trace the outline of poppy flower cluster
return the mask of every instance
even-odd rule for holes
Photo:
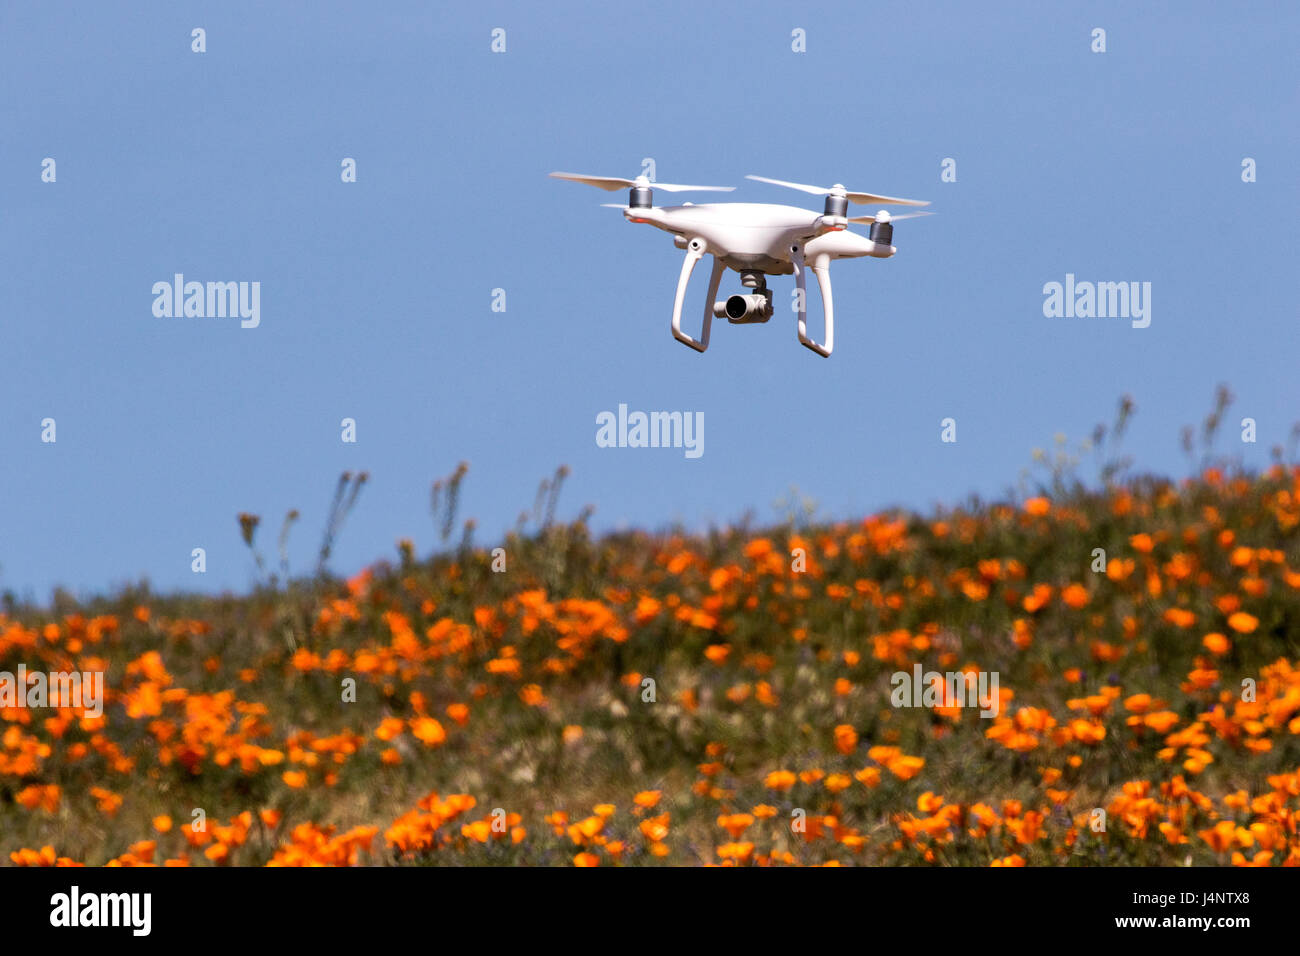
[[[16,606],[0,618],[0,669],[105,674],[102,714],[52,699],[48,708],[0,707],[0,860],[23,866],[664,865],[1300,865],[1300,496],[1300,468],[1277,466],[1261,474],[1208,471],[1181,483],[1153,480],[918,515],[893,511],[854,521],[691,534],[627,532],[594,539],[582,522],[508,537],[509,570],[500,574],[489,551],[462,550],[416,562],[406,541],[399,564],[380,562],[343,581],[302,582],[238,599],[119,596],[67,613]],[[940,691],[907,708],[891,702],[891,677],[917,669],[928,674],[997,675],[989,716]]]

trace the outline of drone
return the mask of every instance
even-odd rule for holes
[[[701,353],[708,349],[712,319],[724,317],[733,324],[766,323],[773,315],[773,293],[766,285],[766,275],[795,275],[797,328],[800,343],[825,358],[833,349],[834,313],[828,264],[834,259],[863,257],[890,258],[898,250],[892,245],[893,222],[932,214],[920,211],[895,216],[882,209],[872,215],[848,217],[848,204],[924,206],[929,202],[851,191],[838,183],[828,188],[749,175],[749,179],[826,197],[822,214],[792,206],[762,203],[715,203],[654,207],[652,190],[730,192],[734,187],[684,185],[655,182],[642,175],[632,179],[552,172],[551,177],[587,184],[608,191],[629,188],[628,204],[601,204],[610,208],[620,208],[629,222],[651,225],[673,235],[675,245],[687,253],[676,287],[671,331],[677,340]],[[714,257],[700,339],[696,339],[682,329],[681,315],[688,283],[695,266],[708,253]],[[820,344],[808,335],[806,316],[806,274],[810,268],[816,277],[823,305],[825,341]],[[751,291],[715,301],[725,268],[740,273],[742,287]],[[847,230],[850,224],[871,224],[868,237]]]

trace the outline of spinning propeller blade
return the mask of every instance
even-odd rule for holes
[[[842,185],[838,184],[831,187],[822,187],[779,180],[750,174],[745,177],[752,180],[794,189],[814,195],[842,196],[851,202],[858,204],[890,204],[920,206],[928,205],[929,201],[921,201],[846,190]]]
[[[561,172],[553,172],[548,175],[555,178],[582,183],[608,191],[614,191],[620,189],[629,188],[634,185],[633,181],[621,178],[592,176]]]
[[[794,189],[811,194],[818,195],[828,194],[831,190],[820,187],[801,184],[790,182],[749,174],[745,178],[752,180]]]
[[[672,192],[695,191],[706,191],[725,192],[734,191],[735,187],[727,187],[692,185],[666,184],[659,182],[650,182],[648,185],[653,189],[658,189]]]
[[[550,177],[587,184],[608,191],[614,191],[620,189],[628,189],[639,186],[671,192],[698,191],[713,191],[722,192],[733,191],[735,187],[689,185],[653,182],[641,176],[636,179],[594,176],[562,172],[551,172]]]
[[[933,215],[936,213],[926,212],[917,212],[898,215],[891,215],[886,210],[882,210],[875,215],[853,217],[849,217],[847,221],[853,223],[869,224],[877,221],[888,222]]]

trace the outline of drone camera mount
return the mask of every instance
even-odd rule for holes
[[[715,317],[726,318],[733,324],[754,324],[767,322],[774,313],[772,291],[766,287],[762,272],[745,271],[742,275],[742,285],[755,291],[749,294],[737,294],[713,303],[713,313]]]

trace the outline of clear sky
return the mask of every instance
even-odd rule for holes
[[[1300,8],[1292,3],[664,3],[651,4],[50,2],[0,5],[0,587],[43,601],[57,584],[85,595],[146,577],[159,589],[244,590],[255,577],[234,516],[258,512],[268,556],[285,510],[301,509],[290,552],[295,572],[310,571],[338,473],[365,468],[372,478],[342,534],[330,567],[349,574],[410,537],[421,555],[436,546],[428,486],[467,459],[461,515],[479,519],[478,543],[491,544],[533,501],[538,480],[568,463],[561,517],[594,504],[596,529],[776,519],[773,503],[794,484],[833,517],[1002,494],[1057,431],[1081,439],[1129,392],[1139,408],[1124,446],[1144,470],[1186,474],[1178,432],[1207,413],[1219,381],[1235,391],[1234,419],[1255,417],[1260,441],[1243,455],[1258,466],[1300,417],[1297,211]],[[745,173],[932,200],[936,216],[896,226],[894,260],[841,260],[832,269],[838,322],[834,356],[824,360],[797,344],[787,276],[771,280],[781,309],[765,326],[715,323],[710,351],[697,355],[670,337],[671,302],[682,255],[669,236],[598,205],[625,197],[547,178],[551,169],[633,177],[649,157],[662,181],[738,185],[730,199],[821,206],[818,198],[744,180]],[[1070,273],[1081,280],[1151,282],[1151,326],[1139,330],[1123,319],[1044,317],[1044,285]],[[152,285],[180,273],[188,280],[260,282],[260,326],[244,329],[237,318],[156,318]],[[596,415],[619,407],[704,413],[704,451],[596,447]],[[687,304],[696,323],[708,268],[698,269]],[[207,574],[191,573],[192,548],[206,548]],[[957,420],[957,443],[940,442],[942,418]],[[357,443],[341,442],[341,419],[356,419]],[[357,182],[341,182],[343,158],[356,159]],[[957,182],[941,182],[943,159],[956,159]],[[206,53],[191,52],[193,28],[206,30]],[[505,29],[506,53],[491,52],[493,28]],[[1257,182],[1242,182],[1243,158],[1256,160]],[[44,418],[56,420],[56,442],[41,442]],[[56,160],[56,182],[41,181],[44,158]],[[792,52],[793,30],[805,30],[807,52]],[[506,289],[506,312],[491,310],[495,288]],[[1106,53],[1091,51],[1097,27],[1106,30]]]

